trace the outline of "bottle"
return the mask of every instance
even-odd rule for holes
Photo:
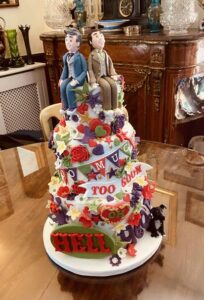
[[[150,7],[149,5],[148,12],[148,23],[150,31],[150,32],[155,33],[160,31],[160,17],[161,9],[160,0],[151,0]]]

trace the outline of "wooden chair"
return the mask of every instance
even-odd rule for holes
[[[52,123],[51,120],[53,118],[60,120],[62,117],[61,113],[60,115],[61,103],[56,103],[58,104],[55,104],[48,106],[41,110],[40,115],[40,120],[41,126],[43,133],[45,141],[46,140],[48,140],[51,132],[53,129]]]

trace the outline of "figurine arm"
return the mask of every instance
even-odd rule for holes
[[[108,63],[109,71],[108,69],[109,73],[108,71],[110,77],[114,79],[114,80],[118,80],[119,75],[116,73],[112,60],[110,56],[106,53],[108,59]]]
[[[63,57],[63,68],[60,78],[59,84],[61,84],[60,81],[65,79],[68,78],[68,69],[66,60],[67,56],[66,53]]]
[[[88,72],[90,80],[90,84],[92,85],[96,83],[96,79],[92,66],[92,57],[90,53],[88,60]]]
[[[85,59],[83,55],[80,54],[80,58],[81,68],[82,71],[79,76],[78,76],[74,79],[81,85],[86,77],[87,73],[87,64]]]

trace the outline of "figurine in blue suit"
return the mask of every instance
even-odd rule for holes
[[[81,34],[77,29],[73,28],[69,28],[65,33],[65,41],[66,47],[68,51],[63,57],[63,70],[59,82],[60,92],[63,110],[72,109],[76,108],[75,95],[74,88],[78,87],[83,85],[87,75],[87,64],[85,59],[83,55],[78,51],[81,43]]]

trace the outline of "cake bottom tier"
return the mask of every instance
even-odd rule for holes
[[[43,240],[45,249],[47,254],[52,261],[58,266],[65,270],[81,276],[104,277],[112,276],[122,274],[132,270],[140,266],[153,256],[158,249],[162,241],[162,236],[158,236],[157,238],[152,238],[149,232],[145,232],[145,233],[142,239],[138,241],[136,246],[137,250],[137,255],[134,257],[126,257],[119,266],[113,266],[110,264],[109,257],[98,259],[85,259],[73,257],[65,254],[61,252],[56,252],[50,240],[50,235],[53,229],[49,222],[49,219],[47,219],[44,226],[43,235]]]

